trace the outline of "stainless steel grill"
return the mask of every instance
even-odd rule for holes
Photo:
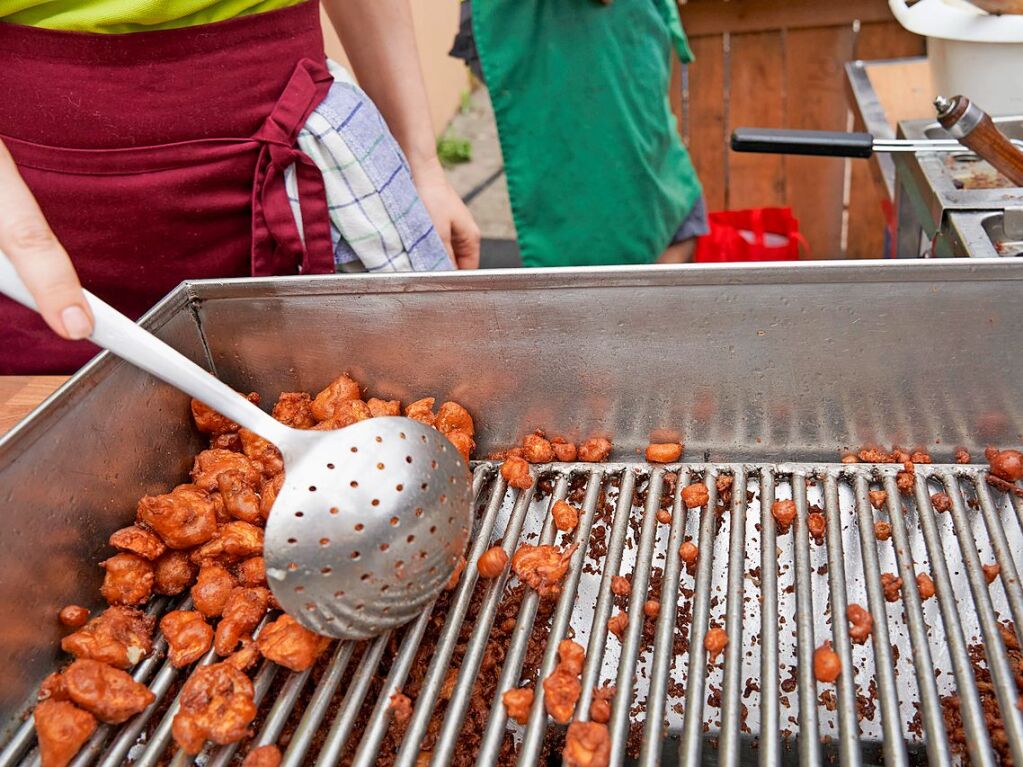
[[[1023,725],[1012,650],[1001,634],[1018,639],[1023,625],[1023,597],[1014,554],[1023,550],[1023,505],[1018,497],[990,489],[979,466],[917,465],[914,493],[902,497],[895,484],[900,465],[786,464],[578,464],[537,467],[532,491],[509,491],[492,463],[479,463],[473,477],[478,516],[468,561],[472,563],[497,539],[510,555],[522,541],[578,545],[555,606],[548,611],[528,589],[523,595],[503,655],[484,728],[468,733],[466,723],[488,647],[512,575],[481,581],[470,564],[456,589],[413,624],[366,644],[334,644],[323,668],[294,675],[267,662],[255,674],[260,714],[252,741],[204,751],[200,763],[225,766],[254,746],[286,740],[284,764],[419,765],[428,751],[431,764],[495,764],[512,739],[520,766],[559,757],[561,730],[544,713],[542,680],[554,670],[558,640],[571,635],[587,649],[576,719],[586,720],[595,685],[612,684],[612,762],[696,764],[712,754],[719,764],[800,762],[815,765],[833,753],[847,766],[866,762],[951,764],[957,760],[943,712],[957,695],[970,762],[987,766],[1008,758],[1023,765]],[[101,727],[73,764],[190,764],[169,739],[178,674],[163,658],[165,644],[158,638],[154,653],[134,671],[157,695],[157,703],[120,728]],[[419,686],[398,753],[383,749],[391,722],[390,695],[406,686],[414,670]],[[616,574],[631,574],[630,621],[620,642],[605,629],[615,606],[609,580]],[[526,727],[509,722],[499,695],[521,683],[535,684],[536,696]],[[2,767],[38,763],[30,719],[0,753]],[[813,673],[813,652],[830,639],[844,669],[835,686],[817,683]],[[875,619],[871,640],[864,646],[851,644],[844,613],[849,602],[862,604]],[[579,527],[571,534],[557,533],[548,511],[554,500],[582,500]],[[725,627],[730,638],[722,661],[708,665],[703,641],[711,624]],[[782,497],[794,500],[798,514],[792,532],[777,535],[770,505]],[[703,479],[711,494],[706,508],[687,511],[681,501],[682,486]],[[689,538],[701,549],[695,575],[685,571],[677,550]],[[823,545],[808,534],[807,516],[814,506],[827,518]],[[889,572],[902,578],[901,600],[886,602],[880,575]],[[915,575],[926,572],[933,576],[937,597],[922,602]],[[716,480],[731,475],[731,500],[720,514]],[[929,496],[941,490],[952,498],[950,513],[936,513]],[[872,488],[888,491],[886,508],[875,512],[867,497]],[[640,620],[648,598],[662,602],[657,620]],[[891,540],[875,540],[874,521],[890,521]],[[996,699],[1003,724],[996,728],[984,717]],[[981,567],[998,563],[1001,577],[989,586]],[[538,663],[528,664],[530,642],[544,647]],[[656,520],[660,508],[671,509],[670,525]],[[976,670],[986,670],[991,683],[978,684]],[[165,599],[151,605],[157,613],[171,607]]]

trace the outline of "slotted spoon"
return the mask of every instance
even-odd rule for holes
[[[471,522],[471,499],[468,469],[457,450],[442,434],[425,424],[403,417],[372,418],[332,432],[297,430],[280,423],[195,364],[90,293],[85,293],[96,322],[91,341],[204,403],[278,447],[285,465],[285,480],[267,521],[264,550],[268,583],[281,607],[307,628],[322,634],[345,639],[366,639],[403,624],[420,614],[444,587],[464,549]],[[0,251],[0,292],[36,311],[36,304],[6,256]]]

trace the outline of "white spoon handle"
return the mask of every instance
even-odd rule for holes
[[[208,405],[220,413],[283,449],[283,443],[289,442],[290,429],[271,417],[219,380],[88,291],[84,291],[95,321],[91,341]],[[0,250],[0,292],[29,308],[38,312],[37,305],[7,256]]]

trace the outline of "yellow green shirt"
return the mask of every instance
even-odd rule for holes
[[[273,10],[298,4],[301,0],[0,0],[0,22],[4,22],[59,30],[98,33],[122,33],[193,26],[217,22],[241,16]]]

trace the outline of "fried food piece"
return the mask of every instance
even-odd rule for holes
[[[881,541],[885,541],[889,540],[892,534],[892,528],[889,522],[881,520],[874,523],[874,532],[876,540]]]
[[[225,510],[230,517],[251,523],[259,521],[261,517],[260,508],[260,497],[254,490],[245,483],[243,473],[234,470],[220,473],[217,478],[217,486],[224,504]]]
[[[952,500],[950,496],[943,492],[932,494],[931,499],[932,505],[935,511],[942,513],[951,510],[952,506]]]
[[[154,562],[154,591],[159,594],[170,595],[176,595],[182,592],[191,585],[199,568],[190,560],[190,552],[186,550],[169,550]]]
[[[708,661],[713,664],[716,660],[718,655],[723,652],[729,641],[729,638],[725,630],[719,627],[713,627],[708,630],[704,642],[704,647],[708,655]]]
[[[200,401],[193,398],[190,403],[192,416],[197,429],[202,433],[214,437],[237,431],[240,426]],[[245,397],[254,404],[258,404],[260,398],[257,393],[253,392]]]
[[[818,682],[827,683],[833,683],[839,676],[842,669],[841,661],[838,655],[831,647],[830,641],[826,640],[822,645],[815,650],[813,664],[815,676]]]
[[[606,724],[597,722],[576,722],[571,723],[568,728],[562,755],[566,767],[605,767],[609,764],[611,743],[608,729]]]
[[[148,561],[134,554],[120,553],[99,564],[106,570],[100,592],[110,605],[140,605],[146,603],[150,598],[154,581],[153,565]]]
[[[679,553],[680,559],[685,565],[690,574],[695,571],[696,564],[699,556],[699,549],[695,544],[690,541],[686,541],[680,546]]]
[[[470,460],[472,452],[475,448],[475,443],[471,436],[467,433],[462,431],[452,431],[445,434],[446,438],[452,443],[461,455],[464,460],[467,464]]]
[[[270,601],[270,593],[268,589],[260,587],[236,587],[231,591],[222,611],[222,618],[216,628],[214,645],[218,655],[226,656],[233,652],[243,635],[250,635],[266,612]]]
[[[908,461],[915,464],[928,464],[932,463],[932,458],[930,454],[922,450],[916,450],[910,454]]]
[[[646,449],[645,453],[646,461],[654,463],[673,463],[679,460],[683,454],[684,446],[680,443],[651,443]]]
[[[474,422],[468,411],[461,405],[455,402],[448,401],[443,403],[438,409],[434,426],[442,433],[447,434],[458,431],[466,433],[471,437],[475,434]]]
[[[794,522],[797,512],[797,508],[794,500],[777,500],[772,503],[771,511],[776,523],[777,532],[780,534],[786,534]]]
[[[266,586],[265,559],[261,556],[255,556],[245,560],[238,565],[236,574],[239,584],[243,586]]]
[[[850,639],[857,644],[864,644],[871,634],[873,626],[873,619],[870,613],[860,605],[854,603],[847,606],[847,619],[850,625],[849,630]]]
[[[251,669],[262,656],[257,645],[256,641],[248,637],[241,638],[241,648],[222,661],[241,671],[247,671]]]
[[[466,558],[462,555],[460,555],[450,576],[449,579],[445,585],[445,590],[450,591],[456,587],[467,563]]]
[[[808,534],[819,544],[823,542],[826,531],[826,520],[824,514],[819,512],[812,512],[807,515],[807,520]]]
[[[581,674],[585,659],[585,649],[579,644],[569,639],[564,639],[559,642],[558,648],[559,666],[565,670],[577,676]]]
[[[273,744],[257,747],[248,753],[242,763],[242,767],[278,767],[282,760],[282,755],[280,749]]]
[[[158,536],[147,529],[133,525],[114,532],[109,539],[109,545],[119,551],[131,553],[150,561],[155,560],[166,551],[166,546]]]
[[[416,401],[405,407],[405,416],[431,426],[435,425],[437,417],[433,410],[436,398],[428,397]]]
[[[526,725],[533,702],[534,698],[534,690],[530,687],[525,688],[518,688],[509,690],[503,693],[502,700],[504,706],[508,717],[520,725]]]
[[[590,719],[595,722],[601,724],[605,724],[610,720],[611,710],[610,702],[613,698],[616,690],[614,686],[603,686],[605,687],[594,688],[593,697],[590,708]]]
[[[187,666],[199,659],[206,653],[212,644],[214,636],[214,630],[206,621],[202,614],[194,610],[176,610],[167,613],[160,621],[159,627],[168,644],[168,657],[172,665],[176,668]]]
[[[384,400],[376,398],[369,398],[366,403],[372,417],[397,416],[401,416],[401,404],[399,400]]]
[[[654,619],[658,617],[660,609],[660,604],[658,600],[651,599],[644,602],[643,610],[644,614],[647,618]]]
[[[509,557],[502,547],[498,546],[494,546],[483,553],[477,561],[477,568],[481,577],[486,578],[495,578],[501,575],[508,563]]]
[[[332,416],[313,427],[314,430],[333,430],[340,429],[372,417],[371,411],[366,403],[358,399],[339,401],[335,406]]]
[[[222,612],[231,592],[235,588],[236,584],[229,571],[221,565],[210,563],[201,565],[195,585],[190,589],[195,609],[208,618],[219,616]]]
[[[241,452],[241,441],[236,431],[211,437],[209,447],[215,449],[220,449],[229,450],[235,452]]]
[[[670,512],[664,509],[658,509],[655,516],[658,522],[662,524],[670,524],[672,517]]]
[[[272,410],[272,416],[282,423],[296,429],[309,429],[316,425],[316,419],[312,412],[312,398],[307,392],[282,392]]]
[[[577,453],[578,460],[585,462],[598,462],[605,461],[611,454],[613,447],[612,443],[608,439],[601,437],[586,439],[578,448]]]
[[[621,641],[628,626],[629,620],[628,614],[624,611],[620,611],[610,618],[607,623],[608,631],[613,634]]]
[[[243,482],[254,489],[260,486],[262,479],[261,470],[245,454],[221,449],[208,449],[198,454],[195,458],[191,474],[195,486],[206,491],[218,491],[217,476],[226,471],[237,471],[241,473]]]
[[[129,668],[149,654],[152,648],[151,634],[155,623],[155,619],[134,608],[122,607],[111,607],[87,623],[84,627],[62,639],[61,644],[62,649],[79,659],[89,658],[123,669]]]
[[[389,707],[392,713],[394,720],[399,724],[404,724],[410,719],[413,712],[413,709],[410,698],[399,691],[390,696],[389,703]]]
[[[58,615],[59,621],[65,626],[71,628],[80,628],[87,622],[90,612],[88,609],[77,605],[68,605],[61,609]]]
[[[94,716],[99,720],[111,724],[120,724],[144,709],[155,700],[155,695],[144,685],[136,681],[126,672],[101,662],[89,659],[81,659],[73,662],[63,673],[64,683],[71,701]]]
[[[537,546],[522,544],[515,552],[512,558],[512,569],[523,583],[538,592],[541,597],[556,596],[560,591],[560,582],[567,571],[571,557],[577,547],[573,545],[562,552],[557,546],[545,545]]]
[[[260,491],[260,514],[264,520],[268,518],[274,502],[282,487],[285,477],[281,474],[265,481],[262,485]]]
[[[219,529],[216,537],[195,551],[192,556],[193,561],[202,562],[217,559],[223,559],[229,561],[235,561],[263,554],[264,533],[263,529],[244,521],[238,520],[222,525]]]
[[[575,462],[577,458],[578,454],[577,448],[574,444],[566,442],[563,438],[556,437],[551,440],[551,444],[555,457],[558,462]]]
[[[683,488],[681,495],[683,502],[687,509],[702,507],[708,503],[709,499],[709,492],[707,487],[703,482],[691,484]]]
[[[554,505],[551,512],[556,528],[561,531],[566,532],[574,530],[578,526],[579,516],[578,511],[564,500],[557,500]]]
[[[989,469],[992,474],[1008,482],[1015,482],[1023,478],[1023,454],[1016,450],[1000,450],[989,448],[984,452],[989,464]]]
[[[971,457],[969,452],[964,448],[960,447],[955,450],[954,459],[957,464],[969,464],[971,461]]]
[[[532,479],[529,473],[529,464],[522,458],[510,456],[505,459],[500,469],[502,476],[510,487],[518,489],[528,489],[532,484]]]
[[[732,494],[731,493],[734,477],[730,475],[721,474],[715,479],[715,484],[718,494],[719,500],[723,503],[727,503],[731,501]]]
[[[903,580],[899,577],[891,573],[883,573],[880,577],[881,584],[883,589],[886,601],[891,602],[896,602],[900,597],[901,588],[903,584]]]
[[[283,459],[279,450],[271,443],[248,429],[240,428],[239,433],[243,453],[260,472],[264,476],[272,476],[282,472],[284,468]]]
[[[264,657],[295,672],[300,672],[309,669],[330,643],[330,639],[316,634],[304,628],[289,616],[285,614],[263,628],[257,639],[258,648]]]
[[[172,722],[172,734],[177,745],[190,755],[199,754],[206,740],[222,745],[239,741],[246,735],[249,725],[256,716],[257,709],[253,700],[254,689],[251,681],[247,675],[225,662],[221,662],[196,669],[183,686],[180,696],[180,707]]]
[[[994,564],[982,565],[981,569],[988,584],[993,583],[998,577],[1000,573],[1000,565],[996,563]]]
[[[614,595],[626,597],[630,595],[631,591],[631,583],[627,578],[615,575],[611,579],[611,590]]]
[[[915,475],[912,463],[904,463],[904,470],[897,473],[896,478],[896,485],[901,495],[908,496],[912,494],[915,484]]]
[[[858,456],[860,460],[866,463],[886,463],[890,461],[889,454],[874,447],[861,449],[858,453]]]
[[[66,767],[97,728],[97,721],[93,715],[66,701],[45,700],[37,705],[34,712],[34,722],[39,745],[39,754],[42,767]]]
[[[859,458],[854,454],[848,453],[841,456],[840,462],[844,464],[852,464],[859,463]]]
[[[936,589],[932,579],[927,573],[919,573],[916,577],[917,587],[921,600],[925,601],[935,595]]]
[[[877,510],[881,510],[887,502],[887,492],[882,490],[877,490],[873,491],[869,491],[868,494],[869,501],[872,507]]]
[[[544,705],[547,712],[558,724],[566,724],[571,721],[577,701],[581,693],[581,685],[577,674],[573,674],[560,664],[551,675],[543,680]]]
[[[311,405],[311,412],[314,418],[320,421],[327,421],[332,419],[340,403],[352,400],[361,400],[362,396],[360,386],[347,373],[343,373],[317,394]]]
[[[552,445],[545,437],[540,434],[532,434],[527,436],[523,439],[522,450],[522,457],[528,462],[534,464],[540,464],[552,462],[555,458],[555,454]]]
[[[195,485],[179,485],[171,493],[155,496],[145,496],[139,502],[137,510],[137,520],[155,531],[170,549],[185,549],[205,543],[216,533],[217,521],[215,506],[209,495]]]

